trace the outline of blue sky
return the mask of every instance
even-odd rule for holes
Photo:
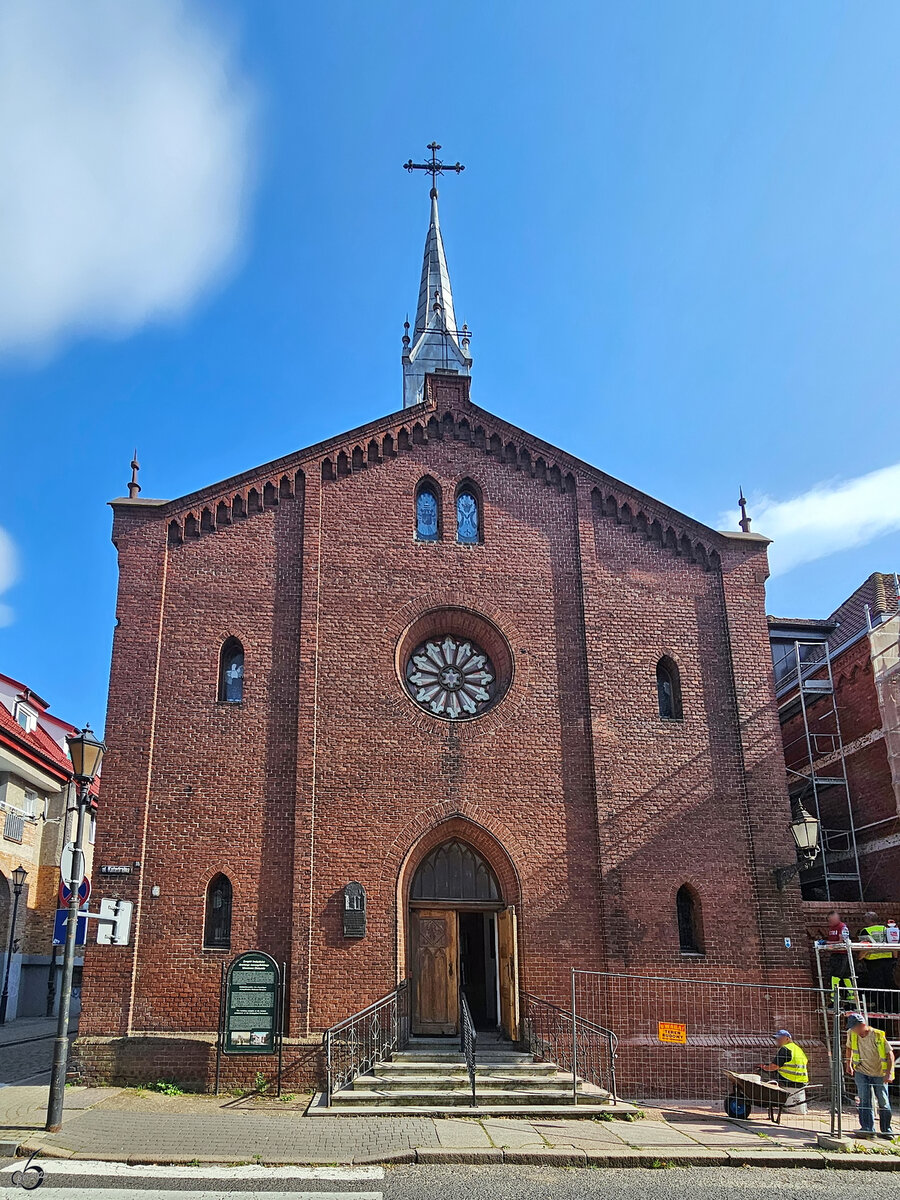
[[[107,500],[124,493],[133,446],[138,447],[144,496],[174,497],[400,407],[400,339],[405,312],[414,308],[427,215],[427,181],[400,170],[434,138],[468,169],[441,186],[441,213],[458,317],[473,328],[475,401],[703,521],[735,525],[737,484],[750,496],[755,531],[777,535],[768,609],[779,614],[826,615],[872,571],[900,568],[900,304],[900,161],[897,154],[899,7],[814,0],[604,3],[329,3],[82,0],[76,16],[61,0],[6,0],[0,8],[0,172],[14,185],[0,201],[0,463],[6,498],[0,518],[0,670],[29,682],[63,718],[102,725],[117,581]]]

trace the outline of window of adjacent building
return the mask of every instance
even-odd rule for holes
[[[701,908],[699,898],[690,886],[685,884],[679,888],[676,897],[676,909],[680,951],[684,953],[703,954]]]
[[[21,812],[12,811],[7,811],[5,818],[3,835],[5,839],[12,841],[22,843],[23,837],[25,818]]]
[[[656,670],[659,716],[665,720],[681,720],[683,716],[680,676],[677,666],[670,658],[664,656],[659,660]]]
[[[207,890],[203,946],[212,949],[230,949],[231,943],[232,899],[232,886],[227,876],[220,873],[211,880]]]
[[[90,844],[95,844],[96,834],[96,817],[91,814],[89,821],[89,827],[88,836]]]
[[[482,525],[479,497],[473,485],[463,483],[457,493],[456,502],[457,542],[476,545],[481,539]]]
[[[436,541],[440,539],[440,502],[437,488],[431,481],[423,481],[418,487],[416,495],[416,541]]]
[[[37,726],[37,715],[31,707],[21,702],[17,702],[15,709],[15,718],[17,722],[27,734],[33,732]]]
[[[244,650],[240,641],[233,637],[227,639],[221,648],[220,661],[218,697],[220,702],[237,704],[242,702],[244,677]]]
[[[37,816],[38,799],[37,795],[34,791],[26,790],[24,794],[22,813],[27,817],[33,818]]]

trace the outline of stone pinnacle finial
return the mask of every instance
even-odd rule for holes
[[[137,451],[135,447],[133,458],[131,462],[132,478],[128,485],[129,498],[133,499],[137,497],[141,490],[138,480],[138,473],[140,466],[137,456]]]
[[[741,530],[745,533],[750,533],[751,520],[747,515],[747,502],[743,492],[742,487],[739,487],[739,504],[742,516],[739,523]]]

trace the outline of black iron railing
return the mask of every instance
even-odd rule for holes
[[[472,1103],[473,1107],[477,1106],[475,1064],[476,1033],[469,1006],[464,992],[460,986],[459,993],[460,1039],[460,1048],[465,1057],[472,1097]]]
[[[409,993],[408,980],[404,980],[392,991],[364,1009],[326,1030],[323,1036],[326,1060],[325,1104],[330,1107],[334,1091],[349,1084],[354,1078],[372,1069],[376,1063],[386,1060],[392,1051],[401,1049],[407,1045],[409,1037]]]
[[[571,1072],[573,1079],[573,1099],[576,1104],[579,1098],[578,1086],[579,1080],[588,1082],[608,1092],[614,1104],[617,1100],[615,1066],[618,1039],[614,1033],[580,1016],[571,1009],[567,1009],[523,992],[522,1004],[521,1041],[535,1058],[554,1062],[562,1069]]]

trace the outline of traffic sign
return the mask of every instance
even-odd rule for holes
[[[68,914],[68,909],[58,909],[56,913],[52,946],[64,946],[66,939],[66,926]],[[79,913],[77,921],[76,934],[76,945],[84,946],[86,942],[87,928],[87,916]]]
[[[90,879],[85,875],[78,889],[79,907],[83,907],[88,902],[91,892],[91,886]],[[61,906],[67,906],[71,898],[71,889],[65,880],[61,880],[58,893]]]
[[[74,842],[68,842],[63,847],[60,860],[60,871],[63,882],[69,884],[76,879],[82,879],[84,875],[84,850],[76,850]],[[77,857],[80,861],[76,864]]]

